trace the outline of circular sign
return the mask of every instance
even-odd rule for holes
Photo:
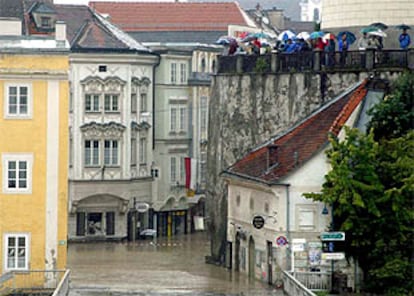
[[[254,216],[252,223],[255,228],[259,229],[263,228],[264,224],[265,224],[265,220],[263,216]]]
[[[277,237],[276,242],[278,246],[284,246],[288,243],[286,237],[282,236],[278,236],[280,237]]]
[[[141,213],[145,213],[150,207],[147,203],[137,203],[135,206],[136,210]]]

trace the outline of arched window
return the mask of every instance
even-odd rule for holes
[[[201,60],[201,72],[203,72],[204,73],[206,69],[206,62],[204,56]]]
[[[318,8],[315,8],[313,14],[313,21],[319,21],[320,17],[320,13]]]

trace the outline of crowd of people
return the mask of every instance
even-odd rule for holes
[[[259,38],[253,38],[247,42],[230,42],[225,54],[229,55],[242,54],[263,54],[272,52],[289,53],[294,53],[306,51],[315,51],[328,52],[328,62],[332,56],[329,53],[333,53],[336,51],[343,53],[341,55],[343,59],[351,44],[356,40],[350,41],[347,34],[343,33],[344,34],[336,36],[332,34],[326,34],[330,37],[326,38],[324,37],[327,35],[316,38],[309,38],[307,39],[295,37],[290,37],[283,40],[277,40],[272,47],[267,41],[260,41]],[[383,37],[379,35],[363,32],[358,41],[357,46],[359,50],[365,50],[370,49],[381,50],[384,48]],[[410,35],[408,34],[407,29],[403,29],[398,41],[401,49],[408,49],[411,43]]]

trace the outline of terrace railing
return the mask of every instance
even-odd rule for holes
[[[319,72],[356,71],[366,71],[385,70],[389,69],[393,70],[414,69],[414,49],[408,50],[383,50],[379,51],[373,50],[338,52],[310,51],[306,51],[294,53],[272,53],[260,55],[245,55],[219,56],[218,65],[218,74],[267,73],[287,73],[307,71]]]
[[[32,270],[28,271],[15,271],[9,272],[0,276],[0,296],[8,295],[25,294],[48,295],[62,296],[67,295],[69,288],[69,270]]]

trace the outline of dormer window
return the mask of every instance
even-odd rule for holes
[[[53,4],[45,2],[38,2],[30,9],[29,13],[31,16],[31,21],[38,32],[50,33],[54,31],[55,24],[56,20],[56,12],[54,9]]]
[[[50,28],[51,26],[51,18],[49,17],[41,17],[41,26],[44,28]]]

